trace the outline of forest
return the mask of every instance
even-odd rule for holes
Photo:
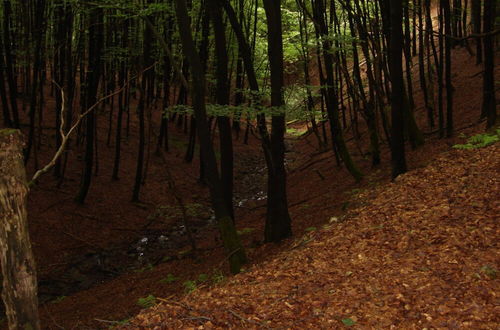
[[[0,6],[0,252],[3,304],[0,308],[0,327],[7,329],[67,329],[292,328],[497,329],[500,319],[498,314],[499,152],[500,129],[496,104],[499,22],[497,0],[29,0],[3,0]]]

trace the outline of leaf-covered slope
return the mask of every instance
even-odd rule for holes
[[[450,151],[427,167],[413,171],[399,178],[396,182],[359,195],[359,199],[366,199],[367,203],[340,220],[334,219],[321,230],[300,239],[287,251],[281,253],[272,261],[259,265],[219,286],[208,290],[202,289],[187,296],[181,301],[160,300],[161,304],[138,315],[127,328],[229,328],[340,328],[351,325],[360,328],[394,328],[402,329],[443,328],[496,329],[500,322],[498,270],[500,266],[498,216],[500,210],[499,157],[500,146],[496,144],[483,149]]]

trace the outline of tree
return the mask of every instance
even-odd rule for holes
[[[267,209],[265,231],[265,240],[268,242],[278,242],[285,238],[291,236],[291,219],[288,210],[288,205],[286,191],[286,172],[284,164],[284,156],[285,148],[284,144],[285,122],[285,114],[282,113],[284,105],[283,92],[284,83],[283,70],[283,48],[281,18],[281,0],[264,0],[264,6],[267,18],[268,34],[268,52],[270,65],[271,83],[271,105],[277,113],[272,115],[272,128],[270,144],[271,154],[271,166],[268,166],[268,194]]]
[[[91,9],[88,15],[89,31],[89,60],[88,69],[85,82],[85,109],[89,108],[96,103],[102,65],[101,61],[103,38],[102,8],[97,7]],[[86,138],[85,151],[84,168],[81,180],[79,192],[74,200],[79,203],[84,203],[90,187],[94,158],[95,130],[95,114],[92,110],[86,118],[85,140]]]
[[[29,190],[27,183],[22,153],[23,144],[21,131],[13,130],[0,130],[0,218],[1,222],[0,231],[0,259],[2,268],[3,280],[2,296],[6,310],[9,329],[39,329],[36,269],[29,236],[27,214],[27,197]]]
[[[404,82],[402,66],[403,35],[402,26],[402,4],[400,0],[383,0],[387,2],[385,9],[389,11],[390,28],[389,43],[389,63],[391,85],[392,89],[391,96],[391,114],[392,120],[391,149],[392,175],[393,179],[407,171],[405,153],[404,130],[404,108],[406,105],[405,100]]]
[[[231,271],[238,274],[243,264],[247,262],[245,251],[239,239],[230,214],[227,208],[217,167],[216,159],[209,132],[205,101],[205,79],[199,55],[196,50],[190,28],[190,22],[186,2],[185,0],[175,0],[175,9],[180,37],[184,54],[190,63],[192,74],[191,85],[191,93],[194,113],[197,121],[197,130],[204,160],[206,177],[208,182],[209,190],[220,233],[229,259]]]
[[[312,0],[313,14],[312,14],[317,31],[317,35],[321,38],[321,42],[324,64],[324,69],[326,74],[325,85],[325,96],[327,112],[329,120],[334,152],[338,152],[341,158],[349,172],[358,182],[362,179],[362,174],[356,166],[353,161],[350,154],[344,139],[340,122],[339,116],[337,91],[335,89],[336,84],[334,74],[334,53],[329,35],[329,31],[324,0]]]
[[[215,40],[216,64],[216,100],[218,105],[228,105],[230,97],[230,85],[228,79],[228,56],[226,48],[226,32],[225,25],[222,18],[222,12],[217,0],[210,0],[209,3],[211,17],[213,25]],[[217,122],[219,131],[221,158],[221,175],[222,187],[227,208],[232,218],[234,218],[233,203],[233,147],[230,120],[228,116],[217,116]]]
[[[484,7],[484,32],[489,34],[484,37],[484,65],[483,88],[482,117],[487,117],[487,128],[491,128],[495,126],[497,122],[496,97],[495,96],[495,78],[494,74],[495,66],[495,51],[494,38],[491,34],[495,27],[496,11],[496,1],[492,0],[490,1],[486,1]]]
[[[452,46],[452,41],[451,37],[452,33],[452,25],[450,4],[450,0],[441,0],[441,6],[444,17],[445,47],[445,55],[444,66],[445,70],[446,96],[447,105],[446,112],[446,133],[447,137],[451,137],[453,133],[453,93],[454,91],[452,83],[452,60],[451,56]]]

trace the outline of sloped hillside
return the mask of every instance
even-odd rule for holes
[[[394,182],[357,194],[362,206],[349,212],[345,218],[332,218],[329,224],[296,240],[290,249],[282,251],[273,260],[260,264],[210,289],[198,289],[179,301],[157,298],[158,305],[143,312],[124,326],[125,329],[148,328],[261,328],[328,329],[349,326],[362,329],[373,328],[416,329],[437,328],[497,329],[500,323],[498,270],[500,266],[498,216],[500,212],[500,163],[499,159],[500,145],[496,144],[482,149],[466,150],[452,150],[443,154],[427,167],[411,171]]]

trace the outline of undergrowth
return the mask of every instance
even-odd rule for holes
[[[495,133],[484,133],[475,135],[469,138],[465,144],[458,144],[453,146],[453,148],[458,149],[465,149],[469,150],[473,149],[482,148],[490,145],[500,141],[500,128],[498,128]]]

